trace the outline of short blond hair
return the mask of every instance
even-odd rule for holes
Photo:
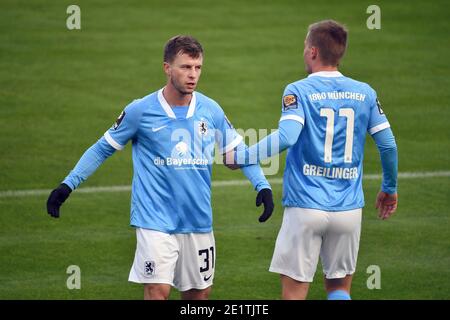
[[[344,55],[347,44],[347,34],[348,32],[345,26],[333,20],[324,20],[312,24],[309,26],[306,41],[309,46],[317,47],[319,50],[319,57],[324,65],[328,65],[337,66]]]

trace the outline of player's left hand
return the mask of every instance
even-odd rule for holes
[[[53,190],[50,194],[47,201],[47,211],[49,215],[55,218],[59,218],[60,214],[60,208],[61,206],[69,196],[72,191],[72,189],[68,186],[66,184],[62,183],[59,187]]]
[[[397,193],[393,194],[390,194],[380,191],[377,196],[376,203],[376,209],[378,209],[379,213],[379,217],[384,220],[387,219],[396,211],[398,202],[398,197]]]
[[[274,209],[274,205],[272,191],[271,189],[266,188],[261,190],[260,190],[257,196],[256,201],[256,206],[258,207],[262,204],[264,204],[264,211],[260,217],[259,218],[259,222],[264,222],[268,219],[269,219],[272,214]]]

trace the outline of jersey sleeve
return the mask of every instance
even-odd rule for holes
[[[111,146],[117,150],[122,150],[130,139],[132,139],[136,133],[138,129],[142,112],[138,102],[140,100],[135,100],[126,107],[119,116],[116,121],[113,125],[109,130],[105,132],[104,137]]]
[[[282,110],[281,117],[279,121],[292,120],[296,121],[303,125],[304,125],[305,116],[303,107],[301,99],[299,94],[294,85],[290,84],[285,88],[282,99]]]
[[[381,189],[383,192],[391,194],[397,193],[398,160],[398,154],[396,142],[391,129],[387,128],[388,129],[380,131],[372,136],[378,148],[380,155],[383,172],[382,186]]]
[[[220,154],[224,154],[228,152],[233,149],[240,144],[243,139],[241,135],[239,135],[231,123],[226,116],[223,110],[218,105],[218,109],[216,111],[215,120],[216,128],[215,135],[215,140],[218,146]]]
[[[115,149],[110,145],[106,142],[105,137],[102,137],[84,153],[74,168],[64,180],[63,183],[69,186],[72,190],[76,189],[79,185],[95,172],[100,165],[109,157],[115,152]]]
[[[369,134],[373,135],[378,132],[385,129],[390,127],[390,125],[378,99],[377,95],[375,91],[373,91],[372,100],[371,98],[370,106],[370,110],[368,126],[368,130]]]

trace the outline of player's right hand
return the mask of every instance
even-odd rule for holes
[[[59,209],[60,211],[60,207],[69,196],[72,191],[70,187],[63,183],[59,187],[55,189],[51,192],[47,201],[47,211],[51,216],[55,218],[59,218],[60,214]]]
[[[378,214],[380,218],[384,220],[388,218],[396,211],[398,202],[398,197],[397,193],[393,194],[390,194],[380,191],[377,196],[376,203],[376,209],[378,209]]]

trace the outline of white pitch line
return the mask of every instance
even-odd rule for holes
[[[12,190],[0,191],[0,198],[36,196],[47,195],[51,192],[51,189],[36,189],[32,190]],[[399,179],[413,179],[422,178],[445,177],[450,177],[450,171],[430,171],[428,172],[404,172],[398,174]],[[75,191],[78,193],[90,193],[113,192],[127,192],[131,191],[131,186],[129,185],[117,186],[95,187],[83,187]],[[213,181],[211,186],[216,187],[243,186],[251,184],[248,180],[225,180],[223,181]],[[364,180],[376,180],[381,179],[381,174],[364,174]],[[283,183],[281,178],[268,179],[270,183],[275,185]]]

